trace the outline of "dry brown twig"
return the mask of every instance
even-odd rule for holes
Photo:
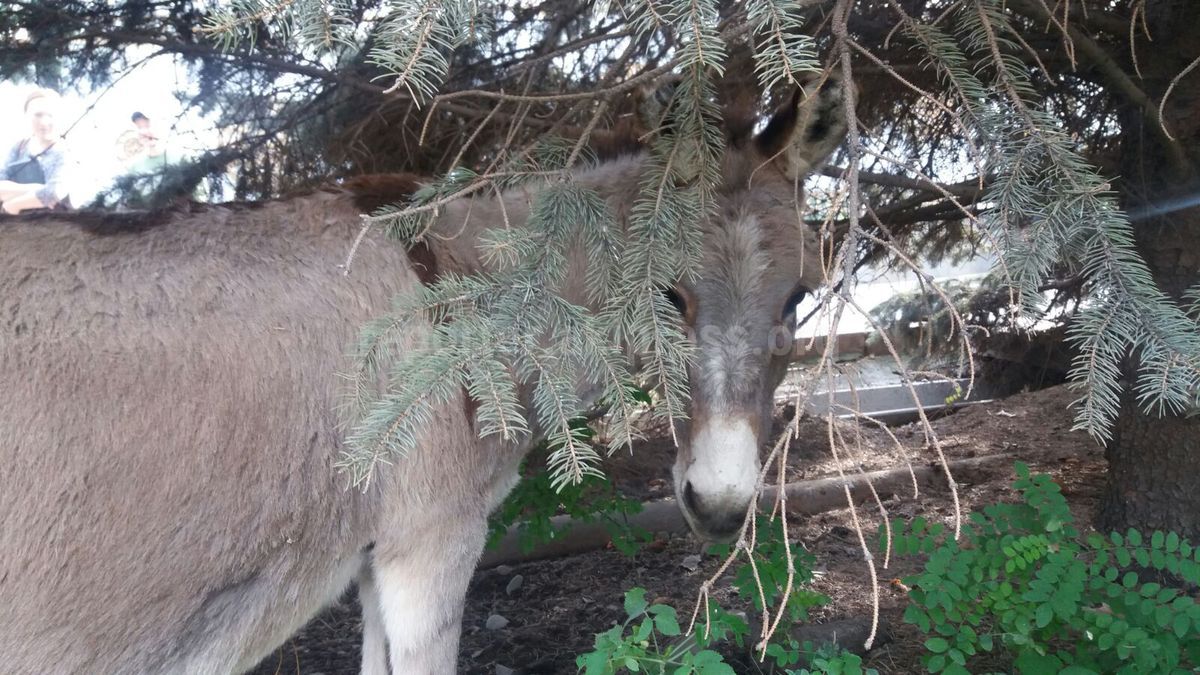
[[[863,650],[869,650],[873,644],[877,629],[879,613],[879,598],[877,576],[874,565],[873,557],[866,543],[861,523],[857,514],[857,507],[854,502],[849,486],[849,482],[842,468],[842,461],[837,449],[835,416],[831,407],[827,414],[827,432],[830,449],[834,459],[834,465],[839,478],[842,482],[851,516],[854,530],[858,536],[871,579],[872,601],[872,624],[868,635],[863,644]],[[832,369],[829,369],[827,386],[831,391],[833,387]]]
[[[883,565],[884,570],[888,568],[890,560],[892,533],[891,523],[886,509],[873,483],[860,462],[857,467],[877,506],[885,531],[885,539],[887,543],[885,550],[885,557]],[[856,449],[860,458],[865,456],[862,445],[862,429],[857,424],[854,428]],[[861,410],[861,403],[858,397],[858,392],[852,380],[848,380],[853,399],[854,407]],[[909,464],[909,470],[916,485],[916,478]]]
[[[1165,122],[1165,108],[1168,100],[1179,83],[1185,77],[1193,70],[1200,66],[1200,57],[1198,57],[1173,78],[1162,98],[1158,107],[1158,118],[1163,130],[1167,137],[1174,142],[1175,138],[1166,127]]]

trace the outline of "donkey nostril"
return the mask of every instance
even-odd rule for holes
[[[699,514],[699,506],[697,498],[691,482],[689,481],[684,483],[682,498],[685,507],[694,514]]]

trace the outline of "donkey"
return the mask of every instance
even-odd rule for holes
[[[371,233],[361,244],[349,276],[340,267],[367,201],[393,201],[418,185],[397,177],[254,206],[197,206],[121,221],[88,214],[34,216],[0,221],[0,437],[0,669],[7,673],[222,674],[249,670],[358,578],[364,610],[363,672],[373,675],[454,672],[465,590],[483,546],[487,515],[516,483],[517,465],[529,446],[478,438],[466,393],[443,405],[411,454],[379,468],[366,490],[352,489],[335,465],[344,447],[338,402],[346,348],[360,325],[385,310],[390,298],[447,271],[467,273],[481,268],[476,239],[494,220],[500,204],[482,197],[448,205],[426,245],[408,251]],[[797,97],[755,137],[730,140],[716,217],[705,224],[702,278],[673,289],[697,343],[689,424],[682,425],[674,470],[676,493],[689,523],[702,537],[721,538],[735,532],[756,489],[760,443],[768,432],[772,393],[784,374],[788,349],[767,350],[772,335],[788,335],[797,295],[820,283],[816,236],[799,225],[796,182],[835,149],[844,134],[837,83]],[[576,170],[573,179],[605,196],[620,221],[626,221],[645,158],[633,155]],[[502,194],[509,219],[528,217],[524,193]],[[405,339],[416,345],[431,328],[414,324]]]

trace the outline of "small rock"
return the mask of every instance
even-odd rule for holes
[[[511,566],[502,564],[503,565],[499,565],[495,568],[495,572],[498,574],[507,576],[513,572],[513,568]]]
[[[495,675],[515,675],[515,670],[506,666],[500,664],[496,664],[495,669]]]
[[[847,619],[837,620],[822,624],[799,624],[790,631],[791,637],[799,642],[810,641],[816,645],[832,644],[858,655],[864,655],[864,643],[871,630],[871,621],[869,617],[854,617]],[[890,624],[881,617],[873,647],[891,642]]]
[[[485,623],[485,628],[489,630],[500,630],[504,628],[509,624],[509,620],[498,614],[492,614],[487,619]]]
[[[523,586],[523,575],[517,574],[511,578],[506,587],[505,591],[507,595],[512,595]]]
[[[701,561],[701,556],[698,554],[691,554],[683,558],[680,564],[683,568],[690,572],[693,572],[697,570]]]

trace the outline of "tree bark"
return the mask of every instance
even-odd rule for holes
[[[1147,126],[1159,122],[1147,119],[1142,110],[1128,109],[1122,116],[1123,145],[1120,158],[1121,175],[1117,183],[1126,209],[1132,216],[1137,245],[1161,289],[1175,300],[1200,279],[1200,208],[1194,206],[1200,191],[1195,161],[1200,152],[1200,74],[1195,71],[1178,82],[1164,110],[1164,123],[1189,160],[1183,171],[1168,162],[1164,139]],[[1200,543],[1200,417],[1152,416],[1141,413],[1128,395],[1106,453],[1110,470],[1097,524],[1106,529],[1172,530]],[[1192,0],[1148,0],[1144,7],[1153,42],[1139,41],[1139,55],[1144,91],[1158,104],[1172,81],[1200,52],[1195,26],[1200,25],[1200,4]]]

